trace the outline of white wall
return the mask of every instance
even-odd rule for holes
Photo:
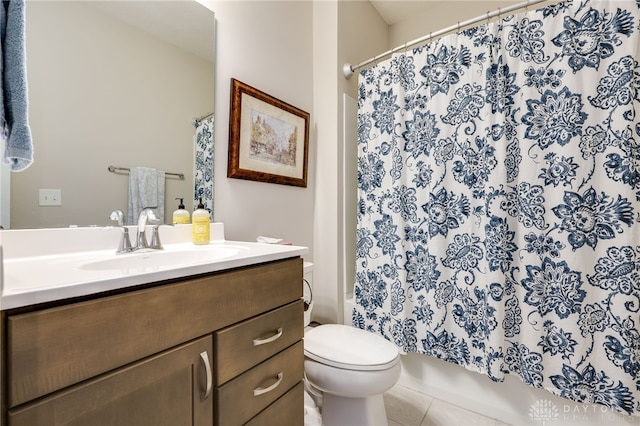
[[[389,40],[390,48],[394,48],[427,35],[431,32],[438,31],[461,22],[485,15],[489,12],[493,12],[501,8],[513,5],[521,2],[523,0],[478,0],[474,1],[466,0],[458,0],[454,1],[434,1],[432,5],[420,12],[415,13],[410,17],[404,20],[394,24],[389,27]]]
[[[348,63],[354,65],[389,49],[389,28],[368,1],[340,1],[339,6],[338,42],[337,63],[334,72],[338,73],[338,90],[339,96],[337,106],[338,115],[337,154],[338,176],[338,198],[337,202],[339,216],[338,223],[338,268],[339,272],[337,277],[339,302],[338,307],[339,312],[338,321],[350,323],[350,314],[343,315],[345,295],[352,293],[355,279],[355,262],[357,187],[357,139],[345,140],[344,129],[344,111],[345,95],[354,100],[358,100],[358,74],[356,73],[347,81],[342,72],[343,64]]]
[[[215,188],[214,219],[225,223],[226,239],[253,241],[260,235],[285,239],[295,244],[313,248],[313,225],[314,199],[316,176],[315,156],[316,146],[315,127],[316,119],[313,109],[312,2],[244,1],[225,1],[209,0],[202,3],[216,13],[216,54],[215,103],[216,119],[215,142]],[[276,98],[293,105],[311,114],[308,180],[306,188],[227,178],[230,89],[231,77],[239,80]],[[313,255],[311,251],[305,258],[312,259]]]
[[[334,1],[314,2],[313,41],[314,63],[314,108],[316,115],[316,129],[318,148],[316,157],[317,167],[316,207],[314,221],[314,308],[311,319],[324,323],[337,321],[340,303],[338,277],[338,193],[338,160],[337,156],[338,144],[337,138],[338,130],[338,89],[337,61],[338,35],[336,30],[338,15],[338,3]]]
[[[343,107],[343,93],[348,91],[353,98],[357,96],[357,77],[350,81],[345,80],[341,70],[344,62],[356,63],[379,50],[387,47],[387,26],[368,1],[348,1],[325,0],[314,2],[313,12],[314,94],[314,108],[316,120],[317,147],[316,164],[317,169],[315,218],[314,223],[314,310],[312,318],[320,322],[343,322],[343,308],[344,292],[353,276],[355,247],[354,239],[355,233],[354,216],[346,216],[345,212],[351,213],[352,209],[345,209],[345,204],[353,200],[344,198],[354,193],[344,190],[345,185],[355,190],[355,180],[347,183],[344,178],[344,168],[355,168],[356,164],[345,164],[345,158],[352,158],[356,147],[356,141],[344,141],[342,121]]]
[[[283,238],[296,244],[308,246],[311,251],[304,259],[314,261],[314,319],[323,322],[342,322],[342,297],[345,287],[345,272],[353,262],[346,259],[355,251],[343,248],[345,239],[350,238],[352,244],[355,231],[352,225],[346,227],[343,215],[343,188],[345,184],[355,189],[355,182],[344,182],[341,172],[343,167],[355,167],[355,164],[343,165],[344,149],[355,149],[355,143],[342,143],[342,93],[348,91],[352,97],[357,98],[357,78],[345,81],[340,71],[343,61],[356,63],[388,47],[388,28],[368,1],[228,1],[206,0],[202,3],[215,12],[217,25],[216,86],[215,219],[225,223],[227,239],[253,240],[259,235]],[[230,78],[235,78],[311,113],[308,188],[300,188],[226,178],[228,147]]]

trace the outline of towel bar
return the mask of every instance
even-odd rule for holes
[[[115,173],[117,171],[124,171],[129,172],[131,168],[122,167],[118,167],[110,165],[108,168],[109,172]],[[182,180],[184,180],[184,174],[182,173],[177,173],[165,172],[165,175],[175,176]]]

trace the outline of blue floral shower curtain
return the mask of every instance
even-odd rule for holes
[[[429,355],[460,365],[501,382],[506,374],[518,375],[524,383],[576,401],[602,404],[630,414],[640,412],[640,122],[636,109],[640,104],[639,1],[569,1],[518,14],[453,34],[380,63],[359,73],[358,212],[354,325],[381,334],[404,350]]]
[[[214,173],[214,132],[215,118],[213,113],[199,120],[196,120],[194,124],[196,128],[194,139],[194,210],[201,199],[205,209],[211,214],[213,220],[213,198],[214,187],[213,183]]]

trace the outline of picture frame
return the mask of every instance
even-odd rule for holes
[[[302,187],[307,187],[309,132],[309,113],[269,95],[244,83],[231,78],[231,90],[229,136],[229,152],[227,177]]]

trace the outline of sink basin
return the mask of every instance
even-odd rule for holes
[[[96,260],[87,262],[78,266],[78,269],[93,271],[121,271],[126,273],[152,271],[177,268],[209,263],[218,260],[230,257],[239,253],[242,248],[238,247],[208,247],[196,248],[172,251],[145,251],[116,255],[107,259]]]

